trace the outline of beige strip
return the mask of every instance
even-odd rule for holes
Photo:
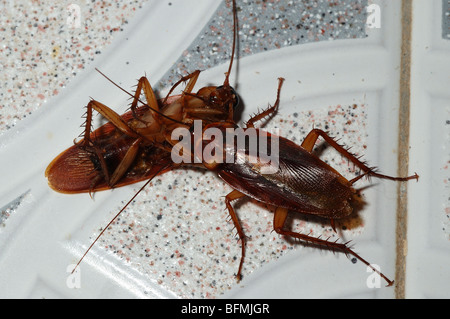
[[[398,152],[398,176],[407,176],[409,163],[409,140],[410,118],[410,87],[411,65],[411,49],[412,27],[412,0],[402,0],[402,33],[401,56],[400,83],[399,129]],[[397,190],[398,198],[397,207],[396,244],[397,249],[396,254],[396,279],[395,298],[400,299],[405,298],[405,277],[406,265],[407,243],[407,183],[399,183]]]

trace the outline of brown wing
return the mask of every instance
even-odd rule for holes
[[[112,188],[105,181],[105,180],[96,157],[92,154],[75,145],[73,145],[55,158],[48,166],[46,170],[45,175],[51,188],[62,193],[74,193],[93,192]],[[126,174],[114,187],[119,187],[145,180],[149,178],[162,169],[160,174],[168,170],[172,169],[170,154],[151,145],[147,146],[142,146],[133,166],[129,170]],[[105,155],[105,159],[111,174],[123,157],[130,146],[134,139],[125,135],[118,130],[110,123],[107,123],[91,133],[91,138],[98,147],[104,150]],[[121,116],[125,121],[129,121],[133,116],[130,111]],[[139,107],[136,112],[138,116],[147,111],[146,107]]]
[[[352,196],[354,191],[349,182],[334,169],[298,145],[284,138],[279,137],[279,167],[278,172],[271,174],[262,174],[259,167],[247,161],[241,164],[223,164],[219,176],[232,187],[252,198],[264,203],[300,212],[336,218],[342,217],[352,212],[347,202]]]
[[[62,153],[52,161],[46,170],[45,174],[48,179],[48,182],[51,188],[62,193],[75,193],[92,192],[104,190],[112,188],[106,182],[99,167],[95,166],[94,161],[91,154],[74,145]],[[118,183],[113,187],[119,187],[145,180],[149,178],[162,169],[161,174],[171,169],[172,162],[169,154],[162,151],[156,148],[149,148],[141,151],[135,163]]]

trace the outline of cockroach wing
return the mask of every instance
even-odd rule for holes
[[[45,173],[50,187],[56,191],[63,193],[79,193],[100,191],[113,188],[107,184],[103,174],[99,166],[95,164],[95,157],[90,153],[79,147],[74,145],[55,158],[48,166]],[[150,178],[155,174],[160,174],[170,169],[171,163],[170,154],[154,147],[143,147],[131,168],[127,172],[124,177],[120,179],[113,187],[119,187],[139,182]],[[111,172],[123,156],[126,148],[119,149],[116,142],[116,148],[112,154],[111,151],[106,159]]]
[[[96,170],[93,163],[90,158],[89,154],[76,146],[72,146],[55,158],[48,166],[45,172],[50,187],[56,191],[64,193],[71,193],[88,192],[95,184],[94,180],[100,176]]]
[[[333,168],[300,146],[283,137],[277,137],[279,150],[278,159],[278,172],[271,174],[261,173],[261,165],[249,162],[250,156],[245,162],[223,163],[218,175],[232,187],[244,194],[259,201],[270,205],[304,213],[318,215],[329,218],[341,218],[349,215],[352,209],[349,203],[353,197],[355,191],[347,180]],[[268,140],[267,145],[271,145],[270,140],[275,137],[267,132]],[[226,147],[226,152],[230,152],[231,147]]]
[[[92,192],[104,190],[113,188],[107,183],[96,155],[77,145],[73,145],[55,158],[48,166],[45,172],[50,187],[56,191],[63,193],[75,193]],[[113,187],[119,187],[145,180],[157,173],[160,174],[168,170],[171,163],[170,153],[163,151],[156,147],[151,145],[142,145],[132,167],[127,172]],[[126,154],[126,152],[134,141],[134,139],[123,134],[110,123],[106,123],[91,133],[91,138],[97,147],[103,151],[105,163],[107,164],[109,173],[111,174]],[[126,122],[133,117],[130,111],[121,116]],[[137,109],[137,114],[140,115],[146,110],[142,107]]]

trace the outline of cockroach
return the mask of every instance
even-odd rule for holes
[[[202,150],[196,154],[203,155],[206,148],[210,149],[215,148],[214,155],[201,159],[204,167],[214,172],[233,189],[225,198],[225,203],[241,243],[241,257],[237,274],[240,281],[245,252],[246,237],[231,202],[240,198],[247,197],[276,208],[274,213],[273,226],[276,233],[330,249],[339,251],[357,258],[377,273],[391,286],[393,282],[350,248],[347,243],[340,243],[303,234],[289,230],[285,225],[289,212],[313,215],[329,220],[335,233],[335,220],[347,217],[353,212],[353,208],[361,202],[360,191],[352,186],[364,176],[397,181],[406,181],[420,178],[417,174],[406,177],[396,177],[380,174],[359,159],[322,130],[314,129],[307,135],[302,144],[298,145],[287,139],[255,128],[255,123],[277,112],[280,101],[280,90],[284,79],[280,78],[278,87],[276,103],[265,110],[256,114],[247,121],[245,128],[233,133],[233,139],[228,139],[229,130],[238,126],[223,122],[212,123],[203,127],[204,132],[201,139],[197,139],[196,148]],[[319,137],[323,138],[327,143],[361,170],[362,174],[352,179],[348,180],[332,167],[321,160],[312,151]],[[250,142],[238,145],[239,139],[243,141],[247,135],[257,137],[255,144],[262,144],[262,137],[268,139],[263,143],[268,147],[264,150],[258,147],[252,150]],[[272,145],[278,146],[276,169],[273,162],[267,160],[267,155],[274,150]],[[211,134],[204,133],[212,128],[223,133],[215,134],[214,138],[222,136],[222,140],[210,139]],[[189,153],[189,149],[183,148],[183,152]],[[195,154],[189,154],[194,162]],[[251,129],[254,134],[247,134]],[[274,138],[277,143],[271,143]]]
[[[75,141],[74,145],[57,156],[48,166],[45,172],[50,187],[58,192],[67,194],[84,193],[91,193],[123,186],[146,180],[148,181],[136,194],[133,198],[156,176],[180,166],[171,160],[172,141],[170,132],[179,127],[190,128],[194,120],[200,120],[205,124],[219,122],[233,122],[233,110],[239,103],[238,95],[228,82],[232,68],[236,43],[237,16],[235,0],[233,0],[233,38],[231,59],[222,85],[204,87],[193,93],[194,88],[201,71],[197,70],[183,77],[173,85],[165,98],[158,100],[147,78],[143,76],[139,79],[135,93],[131,94],[119,86],[98,70],[104,76],[115,85],[132,97],[130,110],[121,116],[99,101],[91,100],[86,107],[84,130],[80,136],[81,140]],[[93,131],[91,128],[94,109],[110,122]],[[178,95],[171,95],[178,85],[187,82],[183,92]],[[140,98],[142,91],[147,101],[143,102]],[[116,219],[114,217],[105,229]],[[122,209],[116,217],[124,210]],[[90,250],[91,245],[85,254]]]
[[[220,121],[233,121],[231,111],[239,102],[237,94],[229,84],[229,75],[233,65],[234,54],[232,54],[229,66],[223,85],[203,87],[195,95],[192,91],[200,74],[199,69],[177,81],[164,99],[157,100],[151,85],[146,77],[140,77],[134,96],[113,82],[113,83],[133,98],[130,110],[121,116],[107,106],[95,100],[91,100],[87,105],[86,118],[81,140],[55,158],[46,169],[45,175],[48,179],[50,187],[59,192],[69,194],[98,191],[126,185],[149,179],[150,176],[155,176],[176,166],[170,160],[170,136],[173,129],[181,126],[189,128],[194,120],[202,120],[205,124]],[[110,122],[91,132],[91,126],[94,109]],[[170,96],[176,87],[184,82],[188,82],[181,95]],[[140,100],[141,90],[145,93],[146,103]],[[233,39],[233,53],[236,45]],[[234,27],[234,40],[236,36]],[[97,70],[109,80],[104,74]],[[139,101],[142,105],[138,106]]]
[[[251,131],[256,135],[256,144],[266,144],[266,154],[258,148],[256,154],[249,144],[238,145],[239,135],[235,134],[232,140],[226,138],[230,131],[238,128],[233,118],[235,106],[238,102],[237,95],[228,83],[235,50],[237,15],[235,0],[233,0],[234,38],[229,68],[223,86],[202,88],[196,93],[191,92],[201,71],[196,71],[183,78],[173,86],[165,99],[157,101],[146,77],[140,78],[129,112],[121,116],[99,102],[93,100],[88,103],[83,139],[57,157],[47,168],[46,173],[51,187],[57,191],[66,193],[93,192],[134,183],[143,180],[148,180],[128,203],[157,175],[184,164],[200,166],[215,173],[233,189],[225,198],[225,203],[241,244],[241,257],[236,277],[241,280],[247,239],[231,202],[246,197],[275,207],[273,223],[275,233],[354,256],[379,274],[391,286],[393,282],[350,248],[347,243],[334,242],[289,230],[285,224],[289,212],[314,215],[328,220],[335,231],[335,220],[349,216],[353,210],[353,206],[360,201],[359,191],[352,186],[364,176],[399,181],[417,180],[419,176],[415,174],[407,177],[395,177],[381,174],[350,152],[322,130],[314,129],[308,134],[300,146],[285,138],[271,134],[255,127],[255,123],[275,114],[278,110],[283,79],[279,79],[276,101],[273,105],[251,117],[239,133],[245,137]],[[313,147],[320,137],[363,172],[349,181],[332,167],[321,160],[313,152]],[[93,109],[111,121],[92,133],[90,128]],[[175,135],[176,129],[185,131],[190,141],[195,141],[188,148],[180,146],[181,140]],[[176,86],[188,80],[186,88],[180,96],[170,96]],[[97,237],[81,258],[78,265],[96,241],[128,204],[126,204]],[[198,157],[198,151],[202,154],[212,146],[216,152],[210,158]],[[277,151],[275,172],[273,163],[265,160],[266,155]],[[181,153],[188,162],[173,162],[174,151]],[[212,129],[221,133],[222,139],[216,134],[213,139],[206,133]],[[146,104],[139,99],[141,89],[146,94]],[[196,130],[195,124],[201,122],[200,131]]]

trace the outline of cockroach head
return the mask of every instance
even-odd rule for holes
[[[239,104],[239,98],[236,92],[231,86],[227,85],[223,85],[221,86],[214,86],[204,87],[199,90],[196,94],[191,94],[202,101],[203,105],[202,107],[205,112],[204,118],[211,121],[216,121],[227,120],[232,119],[235,110]],[[196,114],[197,118],[202,118],[201,111]]]
[[[228,85],[224,85],[216,87],[215,95],[221,97],[221,101],[227,104],[231,102],[233,106],[233,110],[236,110],[237,106],[239,105],[240,101],[239,97],[234,88]]]

